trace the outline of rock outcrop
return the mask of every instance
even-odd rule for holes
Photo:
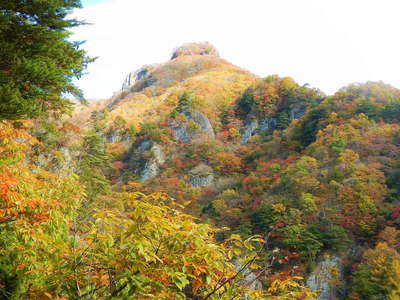
[[[204,164],[200,164],[193,169],[189,172],[189,180],[192,186],[195,187],[201,187],[210,186],[214,181],[214,176],[212,168]]]
[[[244,127],[240,130],[241,138],[241,144],[243,145],[248,143],[251,137],[252,136],[256,134],[257,134],[259,127],[259,123],[257,118],[253,117],[249,117],[245,122]]]
[[[208,42],[205,42],[201,43],[191,43],[185,44],[175,49],[173,52],[171,59],[172,60],[178,57],[182,56],[197,55],[201,55],[205,56],[206,55],[219,57],[219,54],[217,50],[213,45]]]
[[[325,255],[318,263],[314,271],[311,273],[306,282],[306,285],[313,291],[319,291],[318,299],[322,299],[326,300],[331,299],[344,299],[344,269],[343,264],[339,256],[335,256]]]
[[[203,135],[208,138],[215,139],[215,134],[213,128],[207,116],[200,112],[196,110],[190,111],[184,111],[183,113],[186,117],[187,121],[193,121],[198,128],[193,130],[192,128],[188,128],[188,123],[178,123],[174,120],[171,120],[169,126],[172,130],[173,135],[177,141],[185,143],[190,141],[196,136]]]
[[[129,153],[128,162],[128,168],[134,173],[138,176],[140,181],[143,182],[155,177],[159,174],[160,168],[165,162],[165,155],[161,147],[157,144],[149,140],[142,140],[134,146],[132,151]]]
[[[251,137],[259,133],[265,133],[272,130],[276,129],[278,123],[277,118],[273,117],[265,118],[260,120],[254,115],[250,114],[244,122],[244,125],[240,131],[241,135],[241,144],[243,145],[248,143]],[[292,121],[298,119],[302,117],[304,113],[304,108],[294,108],[289,111],[289,120]]]
[[[289,113],[289,117],[290,121],[301,118],[304,114],[305,108],[301,107],[303,108],[292,108]]]
[[[145,78],[153,67],[154,66],[143,66],[143,67],[139,69],[128,74],[125,79],[122,86],[122,91],[126,90],[137,82]]]
[[[275,129],[277,125],[277,121],[276,118],[266,118],[261,122],[259,130],[261,133],[270,130]]]

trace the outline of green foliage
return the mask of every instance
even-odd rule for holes
[[[400,121],[400,99],[396,99],[394,100],[388,101],[388,103],[386,103],[383,109],[382,114],[383,120],[388,123],[399,123]]]
[[[293,164],[288,167],[283,173],[282,177],[281,182],[282,189],[284,189],[288,192],[299,197],[304,193],[311,193],[319,187],[319,182],[316,176],[318,164],[317,160],[315,158],[307,156],[303,156]]]
[[[337,251],[342,251],[347,248],[350,241],[347,231],[343,227],[339,225],[334,224],[326,219],[319,222],[310,225],[309,231],[315,236],[317,237],[319,241],[323,244],[323,248],[330,250]]]
[[[277,129],[282,130],[286,129],[289,125],[290,124],[290,120],[287,112],[284,111],[277,114],[277,126],[276,124]]]
[[[242,118],[245,118],[252,109],[253,105],[255,104],[254,99],[254,94],[253,89],[249,88],[245,90],[245,91],[237,101],[237,109],[236,111],[238,116]]]
[[[154,123],[145,123],[143,124],[142,124],[140,133],[139,134],[140,136],[144,136],[155,142],[160,142],[161,138],[161,129]]]
[[[181,113],[185,111],[187,111],[191,108],[193,101],[192,95],[186,91],[179,97],[178,103],[178,107],[177,105],[176,110],[179,113]]]
[[[362,113],[366,115],[369,119],[376,119],[376,118],[378,114],[378,106],[373,104],[369,98],[364,98],[358,103],[358,107],[356,111],[358,113]]]
[[[62,135],[55,122],[56,121],[49,121],[43,120],[38,122],[37,126],[35,126],[32,130],[32,135],[33,135],[41,142],[45,145],[45,149],[48,151],[54,148],[60,141],[60,139]]]
[[[373,300],[384,299],[397,299],[400,295],[400,255],[395,249],[391,248],[385,243],[379,243],[374,249],[370,249],[366,251],[363,257],[363,262],[359,265],[357,271],[353,274],[352,290],[351,294],[353,297],[358,296],[358,299],[369,299]]]
[[[317,236],[316,236],[308,230],[305,225],[301,224],[291,224],[278,229],[277,233],[284,236],[282,244],[299,253],[310,260],[314,260],[316,256],[321,248],[323,244],[319,241]]]
[[[110,160],[105,151],[104,146],[104,142],[99,133],[91,132],[90,134],[84,137],[82,148],[82,155],[79,161],[79,169],[78,173],[80,177],[80,180],[85,186],[88,199],[94,200],[98,194],[103,194],[109,192],[110,188],[110,184],[105,175],[110,166]]]
[[[270,227],[273,223],[274,222],[273,215],[273,211],[271,206],[266,204],[262,204],[257,208],[253,214],[252,214],[250,219],[255,232],[265,233],[270,231]]]
[[[323,128],[321,121],[328,117],[328,111],[323,107],[321,108],[316,108],[309,111],[300,123],[295,132],[295,138],[302,146],[303,149],[315,141],[318,130]]]
[[[336,153],[338,154],[342,152],[346,147],[347,143],[346,139],[343,137],[339,137],[335,141],[334,140],[330,146],[331,150]]]
[[[263,154],[261,150],[259,149],[254,150],[256,151],[251,152],[247,155],[245,156],[244,161],[247,164],[249,164],[260,158]]]
[[[14,119],[29,118],[44,115],[50,111],[59,112],[64,112],[70,109],[73,104],[63,97],[68,93],[82,99],[82,92],[73,84],[72,79],[81,77],[86,65],[93,60],[87,57],[85,51],[78,48],[81,43],[69,41],[71,28],[83,24],[79,21],[66,18],[73,8],[80,7],[80,0],[67,1],[49,0],[36,2],[18,0],[14,1],[2,1],[0,15],[0,42],[2,49],[0,56],[1,65],[0,70],[0,119]]]

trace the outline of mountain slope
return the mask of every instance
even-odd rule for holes
[[[119,150],[110,152],[120,164],[121,175],[118,180],[129,182],[134,190],[166,192],[181,202],[191,201],[186,211],[219,226],[226,226],[245,237],[255,233],[270,237],[269,249],[276,248],[281,258],[273,263],[273,273],[278,277],[293,274],[307,276],[315,264],[325,278],[316,280],[325,284],[308,283],[314,289],[324,289],[320,297],[343,297],[345,292],[352,297],[366,297],[367,293],[359,287],[354,289],[365,273],[350,278],[348,261],[356,263],[362,260],[363,250],[373,247],[376,239],[382,241],[380,232],[395,230],[398,210],[399,137],[400,103],[399,90],[379,82],[349,85],[332,96],[326,96],[317,89],[299,85],[291,79],[272,76],[262,79],[230,64],[213,54],[200,55],[197,49],[199,44],[182,46],[168,63],[143,68],[134,74],[138,79],[114,98],[108,112],[96,121],[103,122],[103,134],[108,140],[108,147]],[[326,282],[334,279],[334,274],[327,271],[322,272],[326,262],[338,270],[338,286],[333,287]],[[116,119],[127,128],[133,124],[133,135],[118,134]]]

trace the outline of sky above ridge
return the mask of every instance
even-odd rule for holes
[[[381,80],[400,88],[400,41],[398,37],[400,4],[399,0],[208,0],[82,0],[83,8],[74,11],[74,17],[93,24],[75,28],[73,40],[87,40],[83,46],[90,55],[99,57],[87,70],[88,74],[76,82],[88,99],[109,98],[115,92],[119,90],[126,75],[146,64],[159,63],[168,60],[174,48],[188,42],[209,41],[218,49],[222,58],[259,76],[274,74],[293,77],[300,84],[308,83],[329,94],[350,83],[371,80]]]

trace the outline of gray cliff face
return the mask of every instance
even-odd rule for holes
[[[187,118],[192,120],[198,124],[203,132],[204,133],[210,138],[214,139],[215,138],[215,134],[212,126],[207,116],[198,111],[194,110],[191,112],[187,113]]]
[[[169,126],[172,130],[173,135],[177,141],[184,143],[190,142],[195,136],[203,135],[209,138],[214,139],[215,135],[213,128],[207,116],[196,110],[191,111],[187,111],[183,112],[186,117],[187,121],[192,121],[198,125],[199,129],[194,132],[190,132],[186,124],[179,124],[171,120]]]
[[[148,68],[144,67],[141,68],[128,74],[125,79],[122,86],[122,91],[127,90],[127,89],[138,81],[144,78],[148,73]]]
[[[156,162],[157,161],[151,160],[145,163],[144,167],[140,172],[140,181],[143,182],[155,177],[159,174],[159,168]]]
[[[212,168],[204,164],[200,164],[193,169],[189,172],[189,180],[192,186],[195,187],[204,187],[212,185],[214,182],[214,176]]]
[[[185,143],[189,142],[191,140],[188,133],[186,129],[186,126],[177,124],[171,124],[170,127],[172,130],[172,132],[176,140],[180,142]]]
[[[304,114],[304,108],[295,108],[291,109],[289,113],[289,117],[290,121],[294,121],[293,120],[301,118]]]
[[[259,125],[258,119],[257,119],[254,117],[249,117],[245,122],[245,123],[244,127],[240,130],[241,137],[241,141],[240,141],[242,145],[247,144],[252,136],[258,133]]]
[[[261,122],[260,127],[260,132],[265,132],[272,129],[275,129],[277,125],[277,121],[276,118],[266,118]]]
[[[128,159],[128,168],[138,175],[140,181],[142,182],[146,181],[155,177],[159,174],[160,168],[165,162],[166,158],[161,146],[149,140],[143,140],[138,143],[133,151],[132,150]]]
[[[241,137],[241,144],[244,145],[248,143],[251,137],[257,134],[261,133],[265,133],[272,130],[276,129],[277,125],[277,119],[273,117],[260,120],[254,115],[251,114],[247,116],[245,122],[244,120],[244,125],[240,131]],[[304,108],[292,108],[289,113],[289,120],[292,121],[298,119],[302,117],[304,113]]]
[[[344,299],[344,290],[345,286],[344,275],[344,271],[343,264],[341,260],[338,256],[325,256],[317,265],[316,269],[311,273],[306,282],[306,285],[313,291],[320,291],[320,294],[318,295],[318,299],[326,299],[326,300],[334,298],[340,299]]]

